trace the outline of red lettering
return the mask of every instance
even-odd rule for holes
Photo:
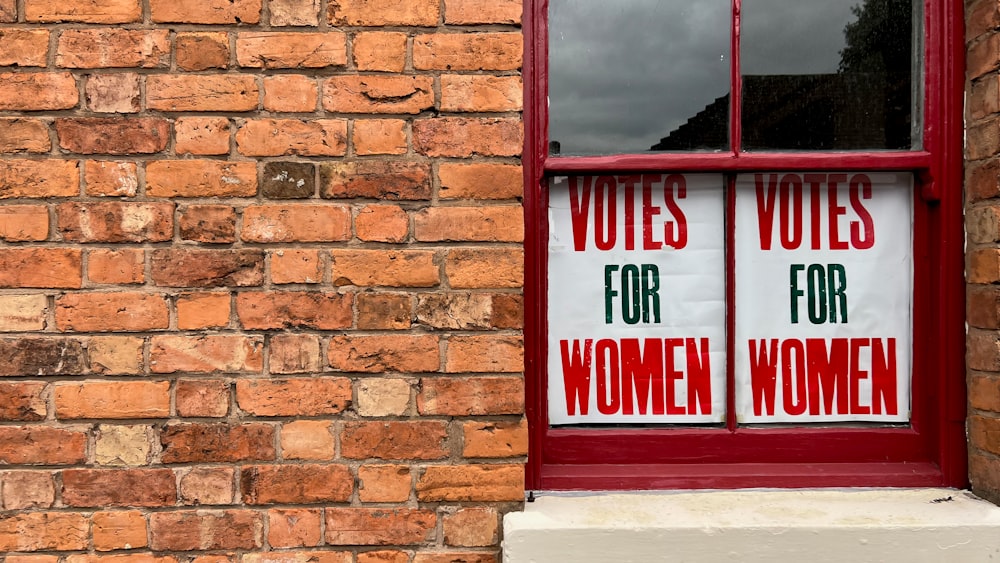
[[[659,415],[664,414],[664,375],[663,350],[660,339],[644,339],[642,352],[640,352],[639,339],[629,338],[621,340],[621,359],[623,414],[629,415],[633,414],[633,391],[639,414],[643,415],[647,414],[651,387],[652,389],[652,414]]]
[[[805,174],[804,181],[809,184],[810,189],[811,233],[811,249],[816,250],[821,249],[821,210],[820,191],[822,183],[827,176],[823,174]]]
[[[666,389],[666,414],[671,415],[682,415],[686,413],[684,407],[676,405],[676,380],[680,379],[684,376],[682,372],[675,370],[675,349],[684,346],[684,340],[681,338],[664,339],[665,354],[664,352],[664,366]]]
[[[864,370],[860,369],[859,359],[861,346],[870,346],[870,340],[866,338],[859,338],[850,340],[851,353],[850,370],[850,414],[870,414],[871,410],[870,406],[860,404],[860,380],[868,378],[868,372]]]
[[[635,175],[625,176],[620,178],[625,191],[625,197],[624,201],[625,211],[625,246],[626,250],[634,250],[635,246],[635,188],[638,183],[642,181],[642,176]]]
[[[596,358],[598,410],[601,414],[610,415],[618,413],[621,409],[619,357],[617,344],[614,340],[603,339],[596,342]]]
[[[612,249],[616,243],[617,233],[617,187],[616,180],[609,176],[599,176],[595,185],[595,243],[597,248],[604,251]],[[606,203],[607,211],[603,211]]]
[[[828,177],[828,194],[829,216],[829,248],[832,250],[844,250],[849,248],[847,242],[840,239],[839,228],[839,216],[846,214],[846,207],[838,204],[838,191],[837,186],[838,182],[846,182],[847,178],[845,174],[830,174]]]
[[[872,380],[872,405],[874,414],[882,414],[882,407],[884,402],[886,414],[893,415],[898,414],[896,383],[896,338],[888,338],[888,355],[881,339],[873,339],[872,364],[871,372]]]
[[[582,177],[582,190],[582,194],[578,191],[579,187],[577,183],[581,178],[573,176],[569,178],[570,184],[569,192],[570,198],[570,207],[574,244],[574,251],[582,251],[586,250],[586,242],[590,202],[591,186],[589,177]]]
[[[686,353],[688,413],[693,414],[697,412],[704,414],[711,414],[711,375],[710,360],[708,352],[709,344],[709,338],[701,338],[701,347],[700,352],[695,338],[686,338]]]
[[[768,175],[768,184],[766,188],[764,187],[764,174],[755,174],[755,179],[758,219],[758,225],[761,250],[770,250],[772,242],[772,234],[774,221],[775,203],[778,180],[776,173]]]
[[[835,338],[830,341],[830,349],[828,355],[826,340],[815,338],[806,339],[806,350],[808,361],[809,413],[813,415],[821,414],[820,404],[822,400],[823,408],[822,414],[848,413],[848,338]],[[834,398],[836,398],[836,411],[834,407]]]
[[[801,246],[802,238],[802,226],[803,218],[802,203],[803,199],[801,178],[794,174],[787,174],[782,178],[779,190],[779,216],[781,224],[781,242],[784,249],[791,250],[796,249]]]
[[[776,367],[778,360],[778,343],[777,339],[770,339],[770,353],[763,340],[760,341],[760,350],[756,349],[758,342],[754,340],[748,341],[749,349],[751,384],[753,399],[754,416],[762,416],[762,411],[766,410],[766,416],[774,416],[774,409],[777,373]]]
[[[865,250],[872,248],[875,242],[875,232],[872,217],[861,201],[861,199],[872,199],[872,186],[870,178],[864,174],[857,174],[851,178],[849,199],[852,208],[861,221],[852,221],[850,226],[851,234],[851,243],[855,249]]]
[[[643,250],[657,250],[662,247],[662,243],[653,239],[653,233],[652,224],[653,218],[661,213],[659,206],[652,205],[652,187],[650,183],[650,176],[645,176],[643,184],[642,197],[643,201],[642,205],[643,211]],[[658,182],[660,177],[658,174],[656,178]]]
[[[576,405],[580,405],[580,415],[587,415],[589,407],[589,398],[592,358],[591,353],[592,339],[585,339],[582,359],[581,357],[580,340],[573,340],[572,356],[571,357],[567,340],[560,340],[560,346],[567,413],[572,416],[576,414]]]
[[[676,249],[681,249],[685,247],[687,242],[687,228],[686,217],[676,202],[674,195],[674,186],[676,186],[676,199],[686,199],[686,183],[683,175],[671,174],[665,181],[664,190],[665,204],[675,221],[668,221],[664,224],[665,244]]]
[[[807,388],[805,364],[805,351],[801,341],[797,339],[787,339],[782,342],[781,348],[782,362],[782,389],[783,407],[786,413],[793,416],[801,415],[806,412],[807,404]]]

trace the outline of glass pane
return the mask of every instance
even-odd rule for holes
[[[730,43],[730,0],[710,0],[694,2],[690,0],[551,0],[549,12],[549,128],[550,154],[577,155],[600,155],[669,150],[723,149],[728,146]]]
[[[744,149],[846,150],[851,149],[908,149],[920,143],[914,132],[914,61],[913,34],[914,0],[743,0],[740,68],[743,74],[742,125]]]

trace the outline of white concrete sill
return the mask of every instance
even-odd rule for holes
[[[551,563],[746,562],[782,562],[786,561],[829,562],[1000,562],[1000,508],[965,491],[937,488],[933,489],[832,489],[647,492],[625,493],[543,493],[521,511],[504,516],[504,563]]]

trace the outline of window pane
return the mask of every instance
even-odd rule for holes
[[[842,150],[847,149],[906,149],[920,143],[912,138],[914,109],[913,52],[913,0],[744,0],[742,13],[741,68],[743,74],[742,125],[744,149]]]
[[[730,0],[693,1],[689,0],[551,0],[549,12],[549,129],[550,154],[585,155],[636,153],[658,150],[723,149],[728,146],[730,43]]]

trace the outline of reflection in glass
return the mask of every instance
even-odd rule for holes
[[[728,147],[728,104],[730,55],[730,0],[549,0],[549,154],[586,155],[637,153],[652,150],[716,150]],[[701,135],[670,138],[672,132],[694,125]],[[702,112],[714,104],[722,104],[723,112]]]
[[[914,0],[744,0],[742,13],[741,68],[743,74],[742,127],[744,149],[844,150],[849,149],[907,149],[919,144],[919,138],[913,139],[914,123],[913,38]]]

